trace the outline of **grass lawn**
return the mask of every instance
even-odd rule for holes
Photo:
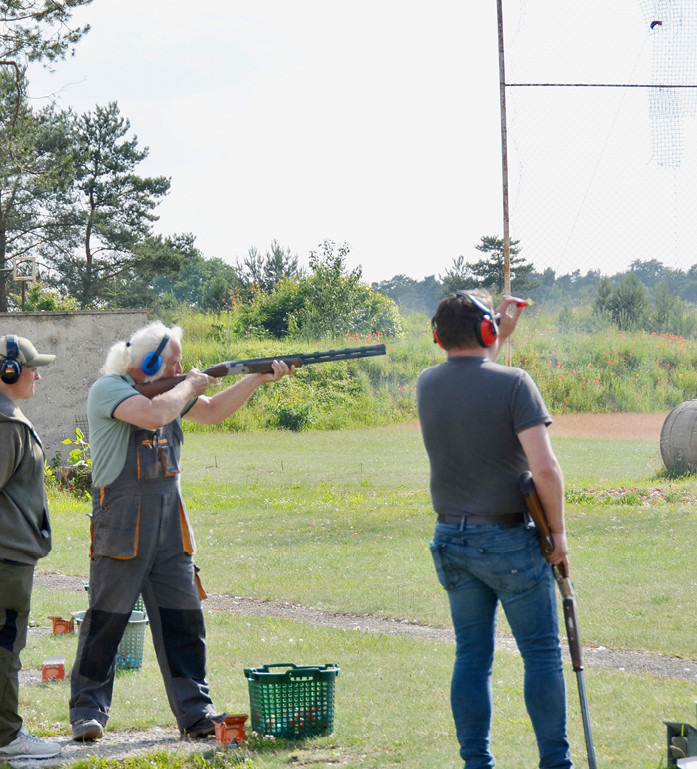
[[[197,562],[208,591],[302,604],[352,614],[371,614],[449,627],[446,595],[437,584],[427,545],[434,525],[428,493],[427,462],[418,431],[405,426],[340,432],[223,434],[214,432],[187,435],[184,451],[183,489],[198,541]],[[694,479],[664,479],[657,443],[645,441],[600,441],[558,438],[553,441],[566,475],[568,528],[583,643],[697,658],[694,640],[697,521]],[[252,744],[252,750],[238,752],[254,767],[304,766],[459,768],[447,693],[454,648],[449,644],[318,628],[288,620],[261,619],[208,611],[210,682],[219,708],[248,712],[247,684],[241,669],[275,662],[338,663],[335,735],[292,746]],[[627,769],[656,769],[665,753],[665,719],[694,723],[694,683],[588,669],[586,679],[599,764]],[[517,655],[499,651],[494,676],[496,706],[493,738],[499,765],[515,769],[536,766],[536,750],[522,700],[522,666]],[[119,674],[110,728],[173,724],[150,647],[142,671]],[[56,544],[40,570],[87,575],[88,505],[60,494],[51,501]],[[23,688],[23,709],[30,727],[46,733],[67,732],[67,684],[61,683]],[[86,607],[85,595],[36,589],[32,620],[49,626],[48,616]],[[39,668],[43,657],[63,653],[70,668],[76,638],[33,638],[23,657],[25,667]],[[568,668],[570,735],[578,767],[585,765],[585,752],[574,673]]]

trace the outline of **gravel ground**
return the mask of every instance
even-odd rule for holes
[[[259,601],[252,599],[210,593],[205,609],[233,612],[245,615],[291,619],[295,621],[323,627],[414,638],[454,644],[452,629],[425,626],[403,621],[366,615],[360,616],[332,613],[294,604]],[[232,749],[217,744],[214,739],[199,741],[180,741],[177,728],[158,728],[146,730],[122,730],[106,733],[104,739],[85,745],[72,742],[67,735],[53,739],[62,745],[62,755],[57,759],[37,761],[23,760],[8,762],[16,769],[65,766],[92,755],[113,760],[119,760],[144,753],[159,751],[188,753]],[[599,668],[634,674],[646,674],[666,678],[681,679],[697,684],[697,661],[640,651],[619,650],[602,647],[583,647],[583,661],[586,668]],[[35,584],[47,588],[84,593],[85,578],[35,572]],[[20,674],[21,686],[41,684],[41,672],[36,670],[22,670]],[[514,639],[500,636],[496,644],[501,648],[512,651],[516,649]],[[50,627],[30,628],[30,634],[51,633]],[[568,661],[568,650],[563,643],[563,651]]]
[[[104,738],[95,742],[82,744],[74,742],[67,736],[51,737],[51,741],[60,744],[62,749],[61,755],[55,759],[37,760],[23,759],[6,762],[13,769],[32,769],[70,766],[76,762],[93,756],[111,761],[119,761],[148,753],[165,752],[184,756],[197,752],[202,753],[217,750],[230,750],[229,746],[219,745],[212,739],[194,741],[190,740],[182,741],[176,728],[163,728],[158,727],[147,730],[120,730],[116,732],[106,732]]]

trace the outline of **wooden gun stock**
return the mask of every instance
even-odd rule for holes
[[[158,395],[168,391],[180,383],[185,379],[185,375],[166,377],[150,382],[135,385],[135,389],[141,394],[151,399]],[[270,362],[261,363],[248,360],[244,370],[236,373],[269,373],[273,370]],[[206,369],[202,372],[214,378],[221,378],[230,375],[229,363],[220,363]],[[303,364],[301,359],[297,357],[279,357],[278,360],[283,360],[289,366],[301,367]]]
[[[540,536],[542,552],[547,555],[554,550],[554,543],[544,510],[534,485],[532,474],[529,470],[521,475],[520,486],[527,508]]]
[[[553,567],[555,577],[562,599],[562,605],[567,632],[570,654],[575,672],[582,669],[582,654],[579,634],[576,603],[573,585],[568,574],[564,573],[560,564]],[[543,554],[547,555],[554,550],[554,543],[544,509],[535,488],[531,471],[527,471],[521,475],[520,486],[529,513],[536,525],[540,538],[540,546]]]

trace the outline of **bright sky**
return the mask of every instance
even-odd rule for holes
[[[60,105],[83,112],[115,100],[150,156],[139,168],[140,174],[171,176],[172,190],[160,207],[156,231],[165,235],[192,231],[203,254],[235,262],[253,246],[263,253],[275,238],[307,264],[307,254],[325,238],[350,244],[349,267],[361,266],[366,281],[381,281],[401,272],[416,279],[443,273],[461,253],[474,262],[480,255],[473,248],[482,235],[503,235],[496,2],[441,0],[409,3],[399,0],[211,0],[199,8],[183,0],[95,0],[75,17],[93,26],[68,62],[59,64],[51,78],[39,71],[30,73],[31,96],[57,93]],[[608,0],[587,0],[573,4],[576,16],[565,18],[560,4],[505,0],[504,11],[512,51],[527,50],[529,61],[549,64],[538,74],[550,81],[590,74],[555,71],[569,40],[575,40],[584,63],[602,61],[603,47],[615,46],[617,29],[628,30],[627,63],[638,55],[647,35],[635,0],[613,0],[612,30],[604,29]],[[522,221],[513,238],[525,233],[523,254],[539,268],[550,266],[560,272],[608,263],[594,246],[595,258],[559,257],[566,235],[561,233],[551,254],[537,246]],[[579,225],[588,178],[570,198],[565,223],[567,233]],[[514,165],[512,206],[534,211],[536,202],[519,201],[521,171]],[[605,150],[601,142],[585,165],[591,169]],[[536,142],[535,124],[518,138]],[[548,228],[543,218],[536,225],[538,236]],[[641,167],[651,158],[638,154]],[[589,42],[596,54],[585,56]],[[558,158],[550,162],[558,176]],[[592,117],[586,111],[577,124]]]

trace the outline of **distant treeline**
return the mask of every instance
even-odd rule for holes
[[[566,313],[568,309],[583,306],[590,307],[621,328],[644,328],[664,333],[688,334],[694,330],[691,321],[686,327],[684,321],[692,318],[697,302],[697,263],[685,271],[664,266],[660,261],[653,259],[648,261],[634,260],[628,270],[608,276],[595,269],[582,274],[580,269],[558,276],[552,268],[539,273],[530,267],[521,275],[512,269],[511,291],[545,306],[545,310]],[[408,310],[431,315],[440,299],[448,292],[462,288],[484,287],[499,296],[503,289],[503,271],[496,274],[488,281],[472,270],[472,266],[455,260],[453,268],[441,277],[430,275],[418,281],[400,273],[389,280],[372,283],[372,290],[385,294],[394,300],[402,311]],[[672,329],[665,324],[673,319]]]

